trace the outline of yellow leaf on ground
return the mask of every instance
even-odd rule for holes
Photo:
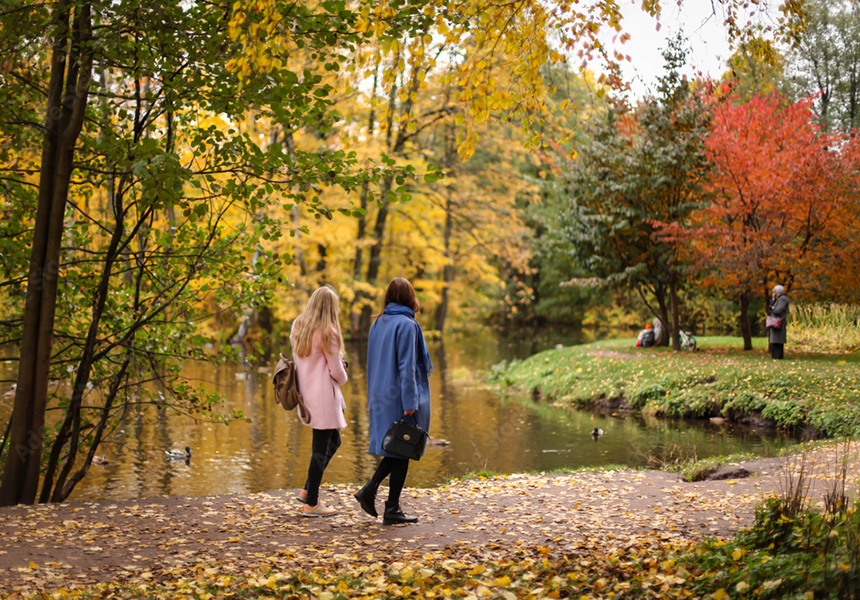
[[[775,589],[780,586],[783,580],[781,579],[767,581],[763,583],[762,587],[766,590],[771,590]]]

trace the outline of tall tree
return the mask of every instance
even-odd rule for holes
[[[723,80],[733,82],[732,92],[740,99],[744,101],[751,99],[754,95],[765,95],[786,88],[785,75],[786,61],[772,40],[756,37],[751,37],[740,43],[728,61],[729,70],[724,75]]]
[[[213,399],[182,380],[176,357],[204,355],[194,324],[206,315],[232,308],[242,313],[254,298],[265,298],[280,261],[262,246],[280,235],[281,227],[269,205],[285,200],[327,216],[318,191],[332,185],[352,189],[362,181],[384,176],[386,169],[364,173],[353,170],[354,162],[343,150],[286,151],[282,144],[267,144],[269,136],[250,136],[246,118],[272,120],[288,131],[331,123],[330,85],[311,70],[297,73],[286,59],[264,73],[235,74],[245,56],[236,40],[239,31],[256,30],[254,22],[237,23],[233,3],[72,1],[46,5],[21,0],[8,8],[15,26],[3,29],[3,55],[13,58],[3,71],[2,138],[17,140],[0,155],[16,198],[18,223],[4,223],[4,251],[19,243],[30,256],[13,249],[14,265],[5,262],[23,319],[3,321],[6,340],[20,342],[20,359],[11,422],[0,449],[5,449],[0,504],[63,501],[86,473],[99,444],[134,403],[154,403],[218,418]],[[329,4],[319,7],[295,6],[290,25],[304,46],[312,48],[326,73],[343,58],[338,49],[362,39],[358,32],[342,32],[342,7]],[[49,393],[47,382],[72,375],[71,393]],[[136,383],[157,378],[166,394],[149,393]],[[49,401],[60,408],[61,419],[47,427],[45,416]],[[31,221],[26,208],[36,207]]]
[[[794,78],[799,87],[798,96],[812,94],[816,96],[815,108],[820,122],[827,128],[840,128],[846,131],[860,126],[860,7],[851,0],[813,0],[808,3],[808,20],[805,28],[798,36],[798,41],[790,55],[796,74]]]
[[[66,207],[73,167],[74,150],[84,122],[90,84],[93,78],[93,35],[92,10],[89,5],[74,7],[73,2],[65,1],[54,6],[49,35],[51,41],[50,70],[47,87],[43,145],[35,226],[32,241],[21,345],[21,357],[9,441],[10,449],[0,491],[0,504],[28,502],[35,497],[40,475],[40,463],[56,304],[60,254]],[[13,49],[26,53],[23,44],[12,42]],[[20,14],[19,23],[23,24],[28,16]]]
[[[658,96],[644,101],[635,115],[616,116],[613,112],[596,133],[594,140],[571,166],[571,176],[565,187],[570,196],[570,204],[562,219],[562,230],[575,261],[602,284],[628,286],[636,290],[655,315],[668,326],[673,347],[679,349],[680,290],[686,266],[677,241],[659,235],[667,224],[686,223],[702,201],[702,189],[709,168],[704,151],[704,139],[709,123],[708,105],[698,90],[678,74],[686,55],[676,39],[664,53],[667,71],[660,79]]]
[[[822,133],[813,118],[811,99],[790,104],[777,93],[734,104],[729,97],[716,106],[711,132],[707,140],[708,156],[715,166],[710,183],[713,200],[697,215],[692,227],[686,231],[685,246],[694,254],[705,288],[723,290],[737,298],[741,313],[741,329],[746,350],[752,349],[748,308],[756,296],[766,302],[769,289],[777,282],[800,294],[821,298],[836,294],[844,299],[856,294],[856,282],[846,273],[855,270],[858,246],[850,232],[857,217],[857,180],[856,143]]]

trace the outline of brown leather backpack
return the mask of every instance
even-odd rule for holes
[[[305,424],[310,424],[311,416],[304,403],[303,396],[299,390],[297,370],[294,361],[286,357],[281,352],[280,358],[275,368],[273,378],[273,382],[275,394],[275,399],[284,409],[289,411],[298,407],[299,416]]]

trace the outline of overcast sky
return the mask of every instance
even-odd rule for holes
[[[623,53],[631,56],[633,62],[625,62],[622,66],[625,79],[630,82],[634,95],[640,97],[648,91],[656,88],[657,77],[663,72],[663,59],[660,51],[667,46],[667,40],[673,37],[680,31],[687,40],[690,51],[687,69],[683,72],[691,77],[698,71],[716,78],[726,70],[726,62],[731,54],[726,31],[721,18],[713,15],[711,2],[707,0],[688,0],[680,7],[674,2],[665,2],[660,21],[660,31],[656,29],[658,21],[641,11],[641,0],[622,4],[624,19],[622,26],[633,37],[620,47]]]

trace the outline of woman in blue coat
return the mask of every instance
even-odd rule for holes
[[[391,281],[384,296],[383,309],[371,326],[368,342],[367,379],[370,439],[369,452],[382,458],[371,480],[354,496],[364,511],[374,517],[378,516],[375,506],[375,498],[379,484],[389,475],[389,491],[383,516],[383,524],[417,523],[417,517],[404,515],[400,507],[400,496],[408,472],[409,460],[392,455],[382,449],[383,437],[391,424],[408,416],[414,417],[419,427],[429,433],[430,411],[430,397],[428,377],[433,368],[420,326],[415,318],[419,305],[413,288],[407,279],[398,277]]]

